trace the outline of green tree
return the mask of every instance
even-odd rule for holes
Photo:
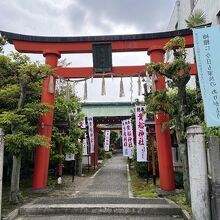
[[[188,166],[188,162],[186,142],[185,128],[186,104],[186,85],[190,79],[190,64],[186,62],[186,58],[185,43],[184,38],[176,37],[172,39],[165,45],[164,50],[168,52],[172,51],[174,56],[173,62],[167,64],[161,63],[153,63],[149,64],[147,70],[155,74],[160,74],[168,79],[168,83],[171,88],[176,88],[177,92],[176,97],[176,101],[172,102],[169,98],[166,90],[159,92],[154,93],[150,98],[148,98],[150,109],[152,111],[163,111],[173,115],[175,123],[175,128],[178,146],[179,146],[181,160],[183,164],[184,187],[188,201],[190,201],[189,179]],[[164,125],[165,129],[168,125]]]
[[[79,142],[79,140],[83,134],[83,132],[78,126],[80,121],[84,118],[84,114],[80,112],[81,106],[79,98],[72,94],[71,90],[67,84],[65,87],[61,89],[61,94],[57,96],[55,104],[54,115],[54,123],[52,139],[51,160],[58,161],[56,160],[64,159],[64,155],[60,155],[58,151],[58,147],[61,143],[63,150],[63,154],[67,153],[71,153],[75,154],[78,162],[81,163],[82,159],[82,143]],[[66,94],[66,90],[69,90],[67,97]]]
[[[198,26],[200,26],[204,24],[205,24],[206,20],[206,18],[205,13],[201,10],[195,10],[194,13],[191,14],[188,19],[185,20],[186,24],[187,27],[190,28],[194,28]]]
[[[13,203],[18,203],[22,199],[19,193],[20,171],[22,154],[23,155],[28,151],[40,145],[44,145],[48,142],[44,137],[37,135],[37,125],[39,116],[44,114],[49,110],[48,106],[39,103],[40,93],[43,79],[53,72],[49,66],[45,65],[40,65],[38,62],[32,63],[29,58],[18,53],[13,53],[8,56],[0,55],[0,100],[1,104],[0,111],[0,126],[4,128],[5,132],[5,142],[6,150],[13,155],[13,162],[9,200]]]
[[[6,43],[6,42],[5,38],[0,36],[0,52],[3,52],[3,47]]]

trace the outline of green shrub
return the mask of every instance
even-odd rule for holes
[[[98,150],[98,156],[99,160],[103,160],[104,158],[104,149],[101,147],[99,147]]]
[[[148,173],[147,168],[147,162],[136,162],[136,171],[140,177],[147,178]]]
[[[112,158],[112,152],[110,151],[105,153],[105,158],[110,159],[108,158]]]
[[[178,171],[176,171],[174,172],[175,178],[175,185],[177,189],[183,188],[183,173]]]
[[[47,186],[52,187],[54,187],[57,183],[57,179],[53,177],[49,176],[48,179]]]

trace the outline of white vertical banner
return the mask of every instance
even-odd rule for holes
[[[88,155],[88,151],[87,140],[87,135],[85,132],[84,136],[82,146],[83,144],[83,150],[82,148],[83,152],[83,156],[86,155]]]
[[[90,153],[94,153],[94,128],[93,117],[87,117],[88,126],[89,132],[90,148]]]
[[[137,161],[140,162],[146,162],[147,160],[147,136],[145,124],[146,119],[145,110],[146,109],[145,106],[139,105],[137,106],[135,106],[135,110],[136,128],[136,138],[137,156]]]
[[[125,125],[126,123],[126,133],[127,139],[128,155],[131,160],[133,157],[134,140],[133,135],[133,131],[131,119],[127,119],[129,120],[126,120]]]
[[[105,151],[109,151],[110,141],[110,130],[106,130],[105,133],[104,145],[104,149]]]
[[[124,119],[122,122],[122,142],[123,152],[123,156],[128,156],[128,148],[127,139],[127,135],[125,121]]]
[[[66,153],[65,158],[66,161],[70,161],[75,160],[75,154],[71,153]]]

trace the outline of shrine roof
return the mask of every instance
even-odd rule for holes
[[[168,38],[178,36],[192,35],[192,30],[188,29],[181,29],[183,30],[168,31],[164,32],[150,33],[137,34],[123,35],[113,35],[91,36],[44,36],[26,35],[22,34],[3,31],[0,30],[1,35],[6,37],[9,43],[12,43],[13,40],[22,41],[36,42],[57,43],[61,43],[82,42],[104,42],[121,41],[142,40],[146,40],[164,38]]]
[[[88,103],[82,103],[82,111],[86,116],[101,117],[122,117],[131,116],[133,108],[134,108],[134,104],[132,104],[129,102],[100,102],[102,103],[94,102],[90,102]]]

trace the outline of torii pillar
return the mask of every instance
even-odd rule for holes
[[[159,167],[160,179],[160,187],[161,189],[166,191],[170,191],[175,189],[175,182],[174,177],[173,162],[172,157],[171,142],[170,131],[169,127],[164,130],[162,130],[162,124],[164,123],[168,123],[169,121],[169,116],[167,113],[163,112],[158,112],[154,114],[155,122],[155,128],[157,144],[158,156]],[[152,47],[148,49],[148,55],[150,55],[151,62],[157,63],[158,62],[163,63],[164,61],[164,52],[163,48],[155,46]],[[157,81],[155,81],[156,91],[161,91],[165,89],[166,88],[165,81],[164,77],[158,74],[157,77]]]
[[[98,140],[98,136],[99,128],[98,130],[97,125],[95,125],[94,130],[94,163],[96,167],[98,164],[98,157],[99,155],[98,156],[99,152],[98,154],[99,145]]]
[[[36,148],[34,170],[32,187],[36,190],[40,189],[44,189],[47,187],[48,171],[49,166],[50,146],[53,123],[53,115],[54,111],[52,107],[49,112],[41,117],[40,119],[40,123],[39,134],[48,138],[48,146],[41,146]],[[49,76],[44,80],[43,85],[41,99],[41,103],[48,104],[52,106],[54,106],[55,98],[55,84],[56,80],[55,80],[54,76]],[[43,54],[46,60],[45,63],[49,65],[53,68],[57,67],[58,60],[60,57],[60,53],[55,51],[44,51],[44,53]]]

